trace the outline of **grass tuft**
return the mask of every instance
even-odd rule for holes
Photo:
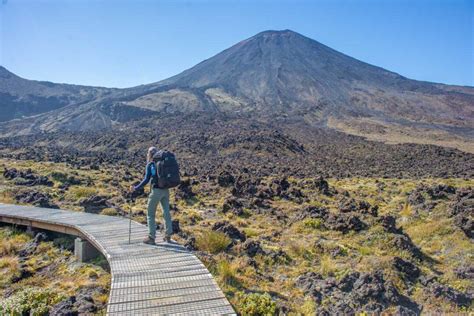
[[[231,244],[231,239],[223,233],[219,232],[211,231],[205,231],[198,235],[196,239],[196,244],[199,250],[208,252],[212,254],[216,254],[225,250]]]

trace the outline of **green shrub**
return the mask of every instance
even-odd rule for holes
[[[238,294],[240,311],[241,315],[264,316],[276,315],[276,303],[273,301],[268,293],[261,294],[257,293],[253,293],[249,294]]]
[[[305,219],[303,223],[306,228],[316,229],[320,229],[323,227],[323,223],[322,219],[316,218],[315,219],[311,218],[309,219]]]
[[[51,307],[65,298],[64,296],[59,295],[51,290],[38,288],[28,288],[24,289],[10,297],[1,301],[0,302],[0,315],[46,315]]]
[[[205,251],[214,254],[218,253],[225,250],[231,243],[231,239],[223,233],[214,231],[206,231],[197,236],[196,240],[196,244],[199,250]]]

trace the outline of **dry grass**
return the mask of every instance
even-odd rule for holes
[[[408,218],[413,215],[413,210],[410,204],[406,202],[403,206],[400,212],[399,211],[399,215],[403,217]]]
[[[83,198],[87,198],[98,193],[97,189],[96,189],[92,187],[74,186],[69,189],[68,194],[67,194],[69,199],[74,200],[78,200]]]
[[[237,267],[232,263],[226,260],[223,260],[218,263],[217,268],[217,272],[219,276],[221,283],[225,284],[227,286],[238,286],[239,283],[237,275]]]
[[[198,248],[200,250],[208,252],[212,254],[216,254],[223,251],[230,245],[231,241],[229,237],[222,233],[209,230],[207,230],[198,235],[196,239],[196,245]]]

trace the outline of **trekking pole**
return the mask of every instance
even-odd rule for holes
[[[131,231],[132,215],[132,203],[130,202],[133,202],[133,197],[130,197],[129,202],[129,236],[128,243],[131,244]]]

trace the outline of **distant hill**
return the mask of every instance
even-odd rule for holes
[[[10,95],[20,95],[13,101],[2,101],[1,106],[11,109],[15,114],[12,118],[40,113],[49,110],[53,110],[41,115],[3,124],[0,128],[3,135],[26,134],[42,131],[51,132],[60,130],[79,131],[109,129],[117,125],[126,129],[126,123],[155,115],[187,113],[224,113],[229,115],[244,116],[260,122],[273,121],[300,127],[324,127],[387,142],[430,143],[474,152],[474,88],[415,81],[378,67],[360,61],[336,51],[320,43],[289,30],[281,31],[266,31],[240,42],[228,49],[171,78],[155,83],[127,89],[105,89],[25,81],[23,86],[17,83],[3,86],[1,92]],[[23,80],[11,74],[11,79],[3,79],[2,84]],[[41,98],[40,106],[35,106],[35,98]],[[27,83],[33,84],[31,90]]]
[[[115,90],[106,88],[53,83],[44,81],[37,81],[24,79],[10,72],[5,68],[0,65],[0,122],[39,114],[66,106],[71,104],[84,103],[108,94]]]

